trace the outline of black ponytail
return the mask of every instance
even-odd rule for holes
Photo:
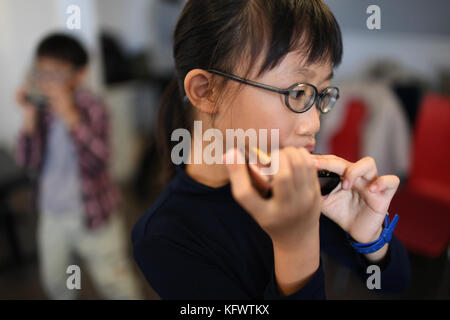
[[[179,82],[181,81],[176,77],[174,77],[166,89],[163,95],[158,117],[157,136],[157,148],[159,157],[161,160],[161,167],[159,181],[164,186],[174,175],[175,171],[175,167],[171,159],[171,151],[176,142],[171,142],[171,136],[173,131],[179,128],[183,128],[190,131],[192,123],[192,118],[190,109],[185,105],[184,96],[184,92],[181,88]]]

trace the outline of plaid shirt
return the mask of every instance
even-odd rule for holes
[[[82,121],[70,132],[78,154],[78,161],[80,169],[81,191],[87,225],[91,230],[101,226],[118,206],[121,198],[119,192],[111,182],[108,173],[108,162],[110,154],[109,141],[109,116],[103,103],[88,91],[83,89],[77,89],[74,94],[75,104],[79,111]],[[39,177],[44,157],[46,137],[48,129],[53,117],[46,109],[39,113],[37,129],[33,135],[26,135],[22,133],[19,137],[16,157],[19,164],[35,173]],[[36,186],[35,199],[35,205],[38,191]]]

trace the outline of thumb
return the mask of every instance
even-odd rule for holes
[[[251,181],[245,160],[243,155],[238,149],[230,149],[224,156],[224,160],[229,176],[231,184],[232,193],[237,202],[250,213],[262,211],[265,205],[265,201],[253,187]]]

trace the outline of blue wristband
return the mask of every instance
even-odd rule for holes
[[[380,249],[387,243],[389,243],[392,238],[393,232],[399,218],[397,213],[389,224],[389,216],[387,213],[385,217],[384,228],[380,236],[377,240],[369,243],[360,243],[353,241],[347,232],[347,237],[351,246],[358,252],[363,254],[367,254],[372,253]]]

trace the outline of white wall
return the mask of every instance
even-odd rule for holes
[[[336,75],[336,79],[357,77],[362,73],[370,62],[384,58],[397,61],[401,64],[405,66],[414,73],[424,77],[433,84],[438,80],[439,72],[443,69],[450,70],[450,35],[399,33],[393,32],[387,33],[367,32],[363,32],[344,30],[343,34],[344,46],[344,55],[342,64],[337,70]]]
[[[443,68],[450,69],[450,21],[448,17],[450,10],[450,0],[394,0],[325,0],[339,23],[342,30],[344,43],[344,52],[343,63],[336,73],[336,78],[346,78],[358,76],[370,62],[384,58],[400,62],[412,72],[424,77],[433,82],[437,81],[439,70]],[[369,15],[366,11],[368,6],[373,4],[378,5],[380,9],[381,29],[377,30],[368,30],[366,23]]]
[[[172,38],[173,30],[180,14],[187,0],[182,0],[176,3],[159,0],[96,0],[96,5],[98,9],[98,19],[100,28],[111,31],[122,40],[125,49],[131,52],[150,49],[152,54],[150,63],[154,72],[166,72],[173,67],[172,50]]]
[[[14,141],[20,122],[20,114],[14,99],[14,92],[19,85],[32,55],[32,51],[38,40],[46,30],[55,29],[58,25],[56,1],[48,0],[44,9],[41,2],[35,1],[19,0],[15,1],[5,0],[0,0],[0,68],[1,72],[0,91],[0,145],[4,146],[10,149],[13,147]]]
[[[125,49],[131,52],[147,49],[152,37],[151,32],[149,14],[152,4],[156,0],[135,0],[131,1],[117,0],[95,0],[98,11],[98,22],[100,28],[112,32],[120,38],[123,42]]]

